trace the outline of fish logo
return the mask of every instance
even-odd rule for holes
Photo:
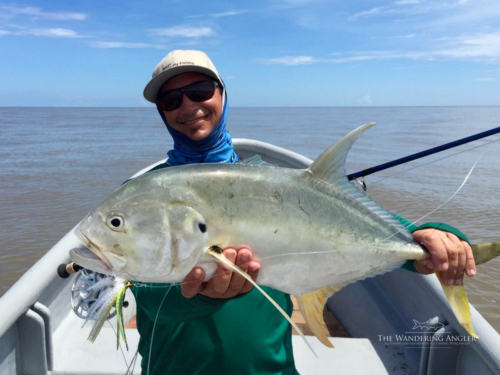
[[[422,323],[414,319],[413,320],[413,321],[415,324],[413,328],[411,329],[415,329],[419,328],[424,329],[424,328],[428,330],[434,329],[436,331],[444,327],[444,324],[439,322],[435,323],[433,323],[431,322],[432,318],[431,318],[427,321]]]

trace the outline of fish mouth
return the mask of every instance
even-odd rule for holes
[[[114,272],[114,268],[110,262],[104,257],[103,253],[97,245],[86,235],[78,228],[75,233],[82,243],[82,246],[70,250],[70,257],[72,261],[84,267],[100,273],[111,274]]]

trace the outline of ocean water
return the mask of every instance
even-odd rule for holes
[[[138,170],[164,157],[173,144],[155,109],[143,108],[2,108],[0,112],[0,296],[88,212],[124,181]],[[313,159],[347,132],[366,122],[377,122],[376,126],[362,136],[350,152],[346,168],[348,173],[354,172],[486,130],[500,126],[500,107],[354,107],[350,108],[231,108],[227,125],[233,137],[256,139],[290,149]],[[500,136],[494,136],[366,177],[368,193],[389,210],[413,221],[422,218],[455,195],[449,202],[420,222],[445,222],[462,230],[475,243],[500,241]],[[478,267],[478,274],[475,278],[466,280],[466,287],[471,301],[493,326],[500,332],[500,259]],[[475,164],[473,171],[463,187],[457,192]]]

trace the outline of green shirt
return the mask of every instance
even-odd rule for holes
[[[187,374],[219,375],[224,374],[252,375],[279,374],[287,375],[298,374],[294,364],[291,335],[291,326],[276,309],[255,288],[247,294],[230,299],[213,299],[199,295],[189,299],[183,297],[178,286],[174,286],[169,290],[168,284],[148,284],[142,287],[136,286],[131,288],[137,300],[137,325],[140,335],[139,352],[143,358],[142,363],[143,374],[147,373],[150,346],[152,350],[148,374]],[[263,289],[290,315],[294,309],[289,295],[263,286]]]

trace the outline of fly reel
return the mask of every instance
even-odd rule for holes
[[[105,284],[105,282],[101,288],[96,288],[93,286],[100,281],[113,276],[111,276],[99,273],[83,268],[79,272],[73,283],[71,290],[71,305],[74,312],[77,316],[83,319],[88,319],[90,311],[100,296],[104,294],[108,289],[113,287],[109,284]],[[106,319],[112,319],[116,314],[116,309],[112,307]],[[126,308],[126,303],[123,304]]]

